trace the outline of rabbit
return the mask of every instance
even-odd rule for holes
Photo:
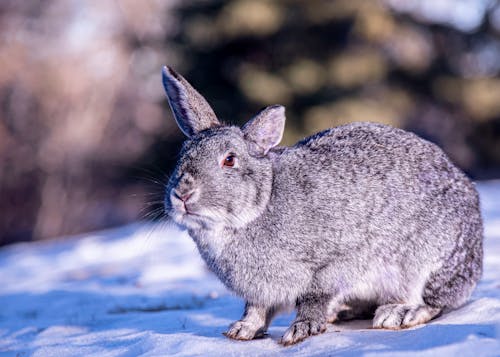
[[[241,127],[223,124],[203,97],[184,78],[169,67],[163,67],[163,85],[176,122],[187,138],[182,147],[179,160],[166,187],[164,203],[166,212],[176,224],[187,230],[209,268],[229,289],[245,300],[245,310],[241,320],[234,322],[224,334],[235,340],[249,340],[264,336],[274,316],[284,309],[296,308],[296,317],[279,342],[287,346],[324,332],[330,321],[371,316],[374,328],[401,329],[425,323],[444,312],[461,306],[470,296],[482,274],[483,230],[478,193],[474,185],[437,146],[407,131],[377,123],[357,122],[326,130],[306,138],[290,147],[279,146],[285,126],[285,108],[279,104],[265,108]]]

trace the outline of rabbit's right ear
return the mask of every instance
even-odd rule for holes
[[[283,136],[285,121],[285,108],[280,105],[274,105],[266,108],[261,111],[242,127],[245,139],[248,141],[250,150],[256,155],[261,156],[266,155],[270,149],[279,144]]]
[[[176,121],[180,129],[186,136],[190,137],[203,130],[221,125],[214,112],[203,96],[194,89],[188,82],[188,81],[169,67],[165,66],[162,71],[163,84],[167,95],[168,100]]]

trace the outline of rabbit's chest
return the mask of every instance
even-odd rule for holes
[[[248,236],[241,236],[234,235],[225,230],[206,232],[193,236],[202,257],[210,268],[226,286],[247,300],[255,303],[266,304],[276,303],[285,304],[291,303],[307,286],[311,278],[308,270],[297,266],[297,263],[283,256],[283,252],[275,251],[269,246],[262,246],[251,241]]]
[[[285,305],[294,303],[296,298],[306,289],[311,279],[311,275],[309,270],[298,266],[296,262],[286,259],[282,255],[270,248],[265,251],[260,250],[253,246],[251,250],[236,246],[229,247],[227,255],[228,259],[223,265],[226,269],[225,273],[227,277],[229,287],[246,300],[254,303],[266,305],[271,304],[281,304]]]

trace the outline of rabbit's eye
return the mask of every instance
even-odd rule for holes
[[[233,167],[235,163],[236,159],[234,155],[230,154],[226,156],[223,162],[223,166],[229,167]]]

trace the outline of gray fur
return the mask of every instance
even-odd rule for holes
[[[469,179],[455,166],[438,147],[406,131],[374,123],[355,123],[323,131],[290,147],[274,147],[258,155],[254,151],[255,137],[250,138],[238,127],[221,125],[211,120],[209,125],[190,125],[193,116],[188,112],[177,120],[180,126],[189,126],[192,134],[184,143],[178,164],[167,187],[165,202],[167,211],[175,222],[188,230],[208,266],[228,288],[246,300],[247,306],[244,318],[230,328],[226,336],[239,339],[250,339],[261,335],[278,309],[288,306],[297,307],[297,317],[283,337],[282,344],[289,345],[325,330],[325,322],[334,320],[337,312],[350,306],[352,312],[366,313],[367,307],[376,308],[373,326],[394,329],[427,322],[445,309],[458,307],[468,299],[481,275],[483,230],[477,191]],[[274,114],[262,117],[265,135],[282,136],[282,125],[269,125],[269,120],[282,120]],[[194,107],[199,100],[190,101],[190,90],[174,75],[167,78]],[[237,157],[234,167],[223,166],[223,160],[230,153]]]

